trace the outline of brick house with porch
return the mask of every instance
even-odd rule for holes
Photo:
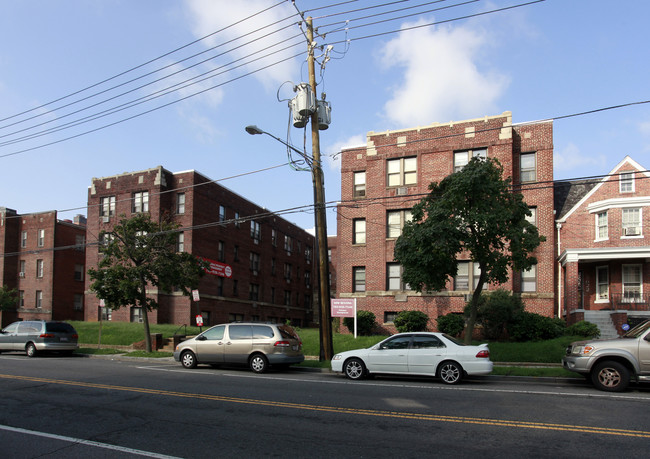
[[[650,172],[627,155],[608,175],[601,179],[560,182],[555,183],[557,247],[558,260],[557,269],[557,292],[558,312],[571,324],[581,320],[598,321],[598,316],[603,316],[606,321],[611,320],[620,333],[620,324],[650,317],[650,187]]]

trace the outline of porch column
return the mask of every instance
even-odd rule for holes
[[[579,263],[577,262],[567,262],[564,266],[564,275],[565,281],[564,285],[565,291],[565,311],[568,313],[580,308],[579,279],[578,271]]]

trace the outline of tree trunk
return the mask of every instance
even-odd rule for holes
[[[476,289],[474,290],[470,304],[470,313],[466,323],[465,329],[464,344],[470,344],[472,339],[474,329],[477,317],[477,312],[479,301],[481,295],[484,282],[483,275],[483,270],[481,270],[481,274],[478,281]]]

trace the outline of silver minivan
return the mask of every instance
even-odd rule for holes
[[[0,333],[0,351],[23,351],[30,357],[36,356],[38,352],[45,351],[55,351],[66,354],[70,354],[78,348],[78,335],[73,326],[65,322],[53,321],[19,321],[11,324],[5,328]]]
[[[174,359],[182,364],[186,368],[194,368],[199,364],[209,364],[216,367],[222,364],[237,364],[248,365],[253,372],[262,373],[266,371],[269,366],[287,366],[300,363],[304,360],[301,340],[293,328],[287,325],[259,323],[238,323],[215,325],[195,337],[179,343],[174,351]]]

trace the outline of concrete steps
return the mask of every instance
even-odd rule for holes
[[[616,329],[611,319],[609,311],[592,311],[584,310],[584,320],[588,322],[593,323],[598,326],[600,333],[600,339],[614,339],[619,337]]]

